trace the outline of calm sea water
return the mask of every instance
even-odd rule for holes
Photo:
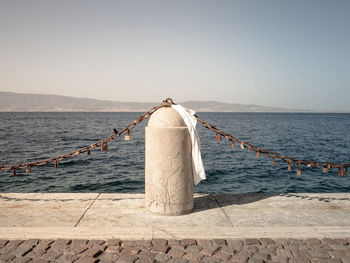
[[[235,136],[240,139],[284,155],[292,156],[307,160],[338,162],[350,162],[350,114],[254,113],[198,113],[199,117],[214,124],[219,128]],[[0,171],[0,192],[87,192],[140,193],[144,192],[144,130],[147,120],[132,131],[132,141],[125,141],[121,138],[109,143],[109,152],[102,152],[98,149],[92,151],[91,156],[82,155],[64,162],[56,169],[50,165],[33,168],[30,174],[20,171],[13,178],[10,171]],[[302,176],[297,176],[296,171],[288,172],[286,164],[278,161],[275,168],[272,167],[271,159],[263,156],[256,158],[254,153],[250,153],[237,147],[233,150],[230,143],[225,141],[215,142],[215,134],[198,125],[198,131],[202,146],[202,155],[208,179],[195,187],[195,192],[228,193],[275,193],[298,192],[350,192],[350,176],[339,177],[336,170],[324,175],[319,167],[315,170],[304,168]],[[87,146],[99,139],[107,137],[114,128],[120,129],[137,117],[140,113],[0,113],[0,164],[34,161],[70,152],[80,147]]]

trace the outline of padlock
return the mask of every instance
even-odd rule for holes
[[[29,165],[27,165],[26,169],[26,173],[30,173],[31,171],[31,166]]]
[[[345,170],[345,175],[348,176],[348,167],[346,167]]]
[[[59,164],[58,160],[56,158],[54,161],[54,168],[57,168]]]
[[[12,176],[15,176],[16,175],[16,171],[15,167],[12,167]]]
[[[288,161],[288,171],[291,171],[292,169],[292,162],[290,161]]]
[[[235,142],[232,142],[232,149],[235,148]]]
[[[91,155],[89,154],[91,153],[89,147],[86,152],[87,155]]]
[[[248,146],[248,154],[250,151],[251,147]]]
[[[258,151],[256,153],[256,157],[260,157],[260,150],[258,148]]]
[[[322,170],[323,173],[328,173],[329,170],[328,167],[323,167]]]
[[[300,166],[298,166],[297,171],[297,175],[300,176],[302,175],[302,171]]]
[[[108,149],[108,147],[107,142],[102,142],[101,145],[101,151],[107,151]]]
[[[130,132],[128,129],[127,132],[125,136],[125,140],[127,141],[131,140],[131,137]]]
[[[220,142],[221,141],[221,137],[220,134],[217,133],[215,138],[217,142]]]
[[[274,168],[275,166],[275,158],[272,158],[272,164]]]
[[[338,173],[339,176],[344,176],[344,170],[341,166],[341,168],[339,168]]]
[[[241,149],[243,150],[245,147],[243,143],[241,143],[240,146]]]

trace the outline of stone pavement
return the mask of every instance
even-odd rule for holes
[[[195,194],[195,207],[192,213],[179,216],[162,216],[149,213],[144,207],[144,194],[104,194],[94,193],[82,194],[0,193],[0,262],[165,262],[316,262],[329,262],[350,263],[350,194],[339,193],[335,194],[304,193],[298,194],[243,194],[239,195],[219,194]]]
[[[274,262],[282,263],[287,262],[294,263],[315,262],[350,263],[350,252],[349,239],[295,239],[275,239],[261,238],[259,239],[198,239],[168,240],[164,239],[144,240],[121,240],[117,239],[105,240],[71,240],[67,239],[49,240],[0,240],[0,262],[28,262],[32,263],[59,262],[74,262],[78,263],[103,262],[135,262],[139,263],[158,262],[178,263],[185,262],[244,262],[253,263]]]

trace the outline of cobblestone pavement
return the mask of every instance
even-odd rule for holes
[[[162,239],[150,240],[123,241],[118,239],[108,240],[67,240],[63,239],[53,240],[0,240],[0,262],[28,262],[32,263],[57,262],[75,262],[79,263],[102,262],[135,262],[139,263],[158,262],[241,262],[257,263],[268,262],[288,262],[292,263],[313,262],[350,263],[350,238],[342,239],[307,239],[303,240],[295,239],[265,239],[239,239],[226,240],[222,239],[208,240],[194,240],[190,239],[180,240],[166,240]]]

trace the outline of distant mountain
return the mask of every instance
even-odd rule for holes
[[[159,104],[160,102],[149,103],[131,102],[123,102],[70,97],[55,95],[31,94],[26,94],[0,91],[0,111],[6,112],[13,111],[21,112],[24,111],[49,111],[47,112],[58,111],[109,112],[124,112],[128,111],[133,112],[141,112],[146,111],[154,106]],[[256,105],[237,104],[212,101],[188,101],[178,103],[199,112],[305,112],[305,110],[297,110],[273,107],[269,107]]]

